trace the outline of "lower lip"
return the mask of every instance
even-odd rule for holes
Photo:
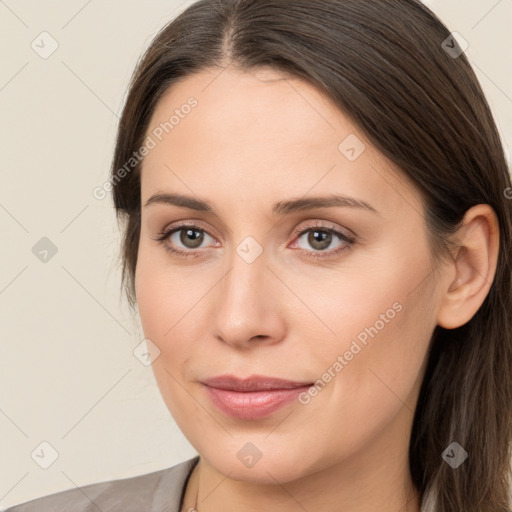
[[[302,392],[307,391],[310,385],[306,385],[298,388],[247,392],[240,392],[216,388],[204,385],[204,387],[213,403],[225,414],[231,417],[250,420],[262,418],[269,416],[296,399]]]

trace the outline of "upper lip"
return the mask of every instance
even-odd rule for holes
[[[204,385],[220,389],[244,392],[257,391],[291,389],[307,386],[312,384],[311,382],[286,380],[268,376],[254,375],[244,379],[231,375],[222,375],[214,377],[208,378],[201,381]]]

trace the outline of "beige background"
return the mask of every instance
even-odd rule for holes
[[[107,179],[117,120],[135,61],[161,26],[193,2],[164,1],[78,0],[68,1],[0,0],[2,64],[0,69],[1,149],[0,228],[2,240],[0,275],[0,306],[2,339],[0,365],[0,509],[40,496],[90,483],[152,472],[175,464],[196,454],[171,418],[159,394],[150,368],[143,365],[132,352],[144,338],[137,320],[133,320],[119,292],[120,275],[117,260],[119,237],[110,199],[96,200],[91,191]],[[453,31],[459,32],[469,44],[468,55],[488,97],[507,149],[512,141],[512,68],[510,64],[512,0],[432,0],[427,3]],[[51,240],[58,252],[42,263],[31,250],[43,236]],[[31,46],[32,42],[42,48],[51,49],[49,36],[38,36],[45,30],[59,44],[56,51],[44,60]],[[58,457],[46,470],[39,466],[50,463],[53,449]]]

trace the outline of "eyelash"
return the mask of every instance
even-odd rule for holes
[[[333,226],[329,226],[318,224],[314,224],[294,233],[294,237],[298,238],[307,233],[315,230],[332,234],[340,238],[347,245],[326,251],[311,251],[305,250],[306,254],[315,258],[328,258],[342,253],[350,249],[355,242],[355,238],[348,236],[341,232]],[[206,230],[194,224],[181,224],[176,226],[172,226],[160,232],[153,239],[164,245],[165,250],[174,255],[185,258],[190,257],[197,257],[201,256],[200,251],[196,250],[191,250],[185,251],[172,248],[165,243],[165,240],[173,234],[186,229],[192,229],[209,234]]]

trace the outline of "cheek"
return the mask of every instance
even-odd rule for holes
[[[211,286],[203,273],[195,271],[190,267],[186,269],[170,266],[166,260],[162,259],[158,249],[150,250],[140,247],[135,280],[138,311],[145,337],[150,339],[160,350],[160,355],[153,363],[155,374],[166,369],[175,376],[186,371],[189,367],[186,363],[197,349],[198,342],[205,337],[207,316],[199,314],[207,303],[206,293]]]
[[[135,279],[135,284],[138,310],[145,337],[150,339],[159,349],[161,353],[159,359],[165,358],[171,344],[168,342],[179,328],[181,319],[185,314],[184,308],[183,285],[175,274],[166,269],[155,256],[157,251],[151,251],[140,244]]]
[[[168,409],[181,428],[188,432],[190,428],[186,418],[200,418],[200,411],[193,411],[194,403],[183,389],[183,384],[186,380],[184,373],[189,366],[189,360],[195,345],[191,341],[191,336],[199,336],[192,318],[189,303],[194,303],[187,297],[197,294],[183,289],[183,280],[168,270],[164,272],[161,266],[154,264],[154,258],[146,258],[143,250],[140,250],[135,280],[138,310],[145,338],[150,339],[158,348],[160,353],[152,363],[152,369],[162,397]]]
[[[385,423],[404,405],[413,411],[431,335],[435,325],[435,310],[436,298],[430,268],[429,253],[419,243],[416,249],[385,254],[380,250],[382,265],[376,258],[371,265],[362,261],[360,270],[353,268],[333,281],[326,281],[322,295],[315,293],[308,295],[312,309],[322,312],[321,319],[334,331],[313,347],[304,344],[304,349],[319,381],[317,394],[310,397],[310,413],[315,416],[322,414],[341,424],[354,427],[354,439],[363,434],[362,424],[369,430]]]

